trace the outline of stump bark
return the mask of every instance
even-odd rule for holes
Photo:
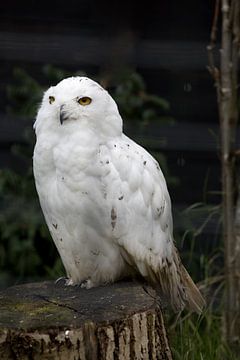
[[[168,343],[161,310],[154,297],[150,295],[141,284],[125,281],[102,287],[95,288],[88,290],[77,287],[71,287],[51,282],[32,283],[11,287],[0,293],[0,359],[49,360],[115,360],[150,359],[173,360]]]

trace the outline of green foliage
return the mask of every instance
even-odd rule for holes
[[[117,87],[113,95],[118,105],[123,118],[129,121],[139,123],[139,122],[146,126],[151,122],[156,121],[163,121],[163,116],[166,116],[166,113],[169,109],[169,103],[164,99],[155,95],[147,94],[145,84],[141,76],[137,73],[132,73],[125,77],[121,83]]]
[[[0,284],[10,283],[12,279],[17,280],[42,278],[46,277],[55,278],[64,275],[63,266],[51,239],[42,214],[34,184],[32,168],[32,156],[35,138],[32,128],[33,121],[42,98],[43,91],[53,84],[57,83],[65,77],[85,74],[81,72],[71,73],[54,67],[49,64],[42,68],[41,84],[24,70],[17,67],[14,71],[14,81],[6,88],[9,101],[8,112],[17,116],[20,121],[28,119],[28,125],[25,130],[24,137],[24,143],[13,145],[12,150],[17,159],[21,159],[25,165],[23,171],[19,173],[10,169],[1,170],[0,175],[0,265]],[[139,74],[134,73],[124,77],[112,93],[113,97],[117,100],[121,113],[125,119],[134,124],[135,129],[141,124],[145,126],[154,119],[159,121],[165,116],[169,106],[165,100],[156,96],[147,93],[144,82]],[[163,165],[167,172],[166,161]]]
[[[180,254],[183,262],[187,268],[191,268],[191,275],[196,279],[200,276],[196,276],[200,267],[202,271],[202,276],[204,279],[208,279],[214,276],[222,274],[222,270],[223,252],[222,245],[219,241],[219,234],[221,227],[221,207],[218,205],[201,202],[202,203],[195,203],[184,210],[180,215],[182,223],[182,228],[185,229],[179,241],[179,247],[186,249]],[[209,247],[203,253],[201,250],[200,236],[203,236],[206,228],[210,224],[213,219],[215,226],[212,230],[212,235],[209,243]],[[205,249],[207,246],[206,241],[205,243]]]
[[[209,310],[206,313],[199,317],[193,314],[188,314],[179,318],[173,325],[169,324],[170,328],[169,334],[170,338],[170,343],[174,358],[174,360],[237,360],[240,358],[236,355],[234,355],[230,348],[223,342],[222,335],[222,319],[220,313]]]
[[[206,254],[201,253],[196,247],[200,235],[202,235],[204,230],[211,220],[215,217],[216,221],[216,226],[215,233],[219,235],[221,220],[221,207],[202,202],[194,204],[184,211],[181,218],[185,222],[182,227],[187,229],[181,239],[181,246],[184,246],[184,242],[189,242],[187,249],[181,253],[181,257],[184,263],[190,271],[191,275],[196,278],[196,267],[201,268],[203,272],[203,276],[204,280],[198,284],[207,302],[207,307],[201,316],[185,312],[176,318],[169,318],[168,324],[170,344],[173,354],[175,360],[238,360],[239,356],[234,353],[223,340],[222,331],[222,316],[224,288],[223,259],[223,251],[222,244],[218,244],[210,253]],[[202,219],[196,227],[196,219]]]
[[[10,101],[10,107],[8,107],[8,111],[17,114],[21,116],[31,117],[35,113],[37,105],[41,97],[41,89],[38,83],[22,69],[16,68],[14,71],[15,84],[7,86],[7,94]]]

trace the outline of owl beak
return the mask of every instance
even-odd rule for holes
[[[66,111],[64,111],[64,105],[61,105],[60,108],[60,121],[61,125],[62,125],[64,121],[68,119],[68,117],[66,113]]]

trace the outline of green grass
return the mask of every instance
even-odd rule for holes
[[[174,360],[239,360],[239,355],[235,355],[227,345],[223,343],[222,334],[222,328],[221,330],[222,322],[221,315],[208,310],[201,316],[199,316],[192,314],[183,315],[172,324],[169,325],[169,338]]]
[[[240,360],[240,349],[237,355],[224,341],[222,334],[223,320],[223,311],[224,289],[225,285],[223,268],[224,250],[221,242],[211,251],[203,253],[199,256],[199,249],[196,248],[197,242],[201,240],[197,237],[202,234],[205,227],[212,218],[216,216],[216,236],[221,237],[221,210],[219,206],[202,203],[194,204],[184,211],[182,219],[185,219],[185,225],[186,231],[179,242],[181,257],[194,280],[199,279],[199,274],[201,274],[203,279],[199,285],[202,293],[207,300],[208,305],[204,313],[200,316],[186,312],[177,317],[168,319],[167,326],[170,344],[174,360]],[[193,218],[203,217],[203,223],[196,229],[194,226]],[[184,241],[188,241],[188,251],[181,251]]]

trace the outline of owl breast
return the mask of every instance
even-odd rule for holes
[[[119,235],[119,225],[120,219],[117,219],[116,210],[110,195],[112,166],[108,155],[100,150],[101,146],[96,146],[92,141],[87,148],[82,144],[75,144],[61,141],[61,144],[56,145],[51,149],[39,148],[35,150],[35,158],[34,163],[36,180],[40,201],[48,227],[61,257],[67,273],[74,283],[78,283],[90,278],[93,283],[99,283],[112,281],[122,276],[126,271],[126,265],[121,256],[119,246],[114,243],[114,238]],[[42,162],[43,157],[52,163]]]

